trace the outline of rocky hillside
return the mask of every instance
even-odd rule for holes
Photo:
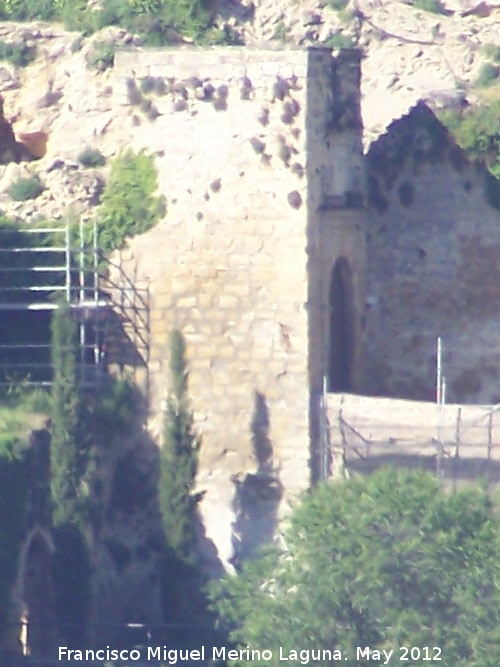
[[[500,1],[493,0],[470,6],[471,0],[446,0],[446,7],[435,0],[413,0],[413,6],[394,0],[332,0],[328,4],[323,0],[242,0],[224,0],[216,9],[216,24],[230,41],[251,46],[281,49],[323,44],[333,47],[360,45],[366,52],[363,73],[363,111],[367,144],[384,130],[391,120],[402,115],[422,97],[437,105],[461,104],[481,97],[500,98],[499,72],[500,48]],[[99,170],[82,168],[81,152],[87,147],[98,149],[108,158],[128,142],[125,117],[128,112],[114,102],[110,76],[115,49],[140,45],[140,38],[120,28],[108,27],[88,37],[65,30],[60,24],[36,23],[0,23],[0,92],[4,99],[4,116],[10,123],[17,140],[24,141],[31,154],[42,159],[35,162],[23,161],[0,166],[0,207],[6,214],[29,219],[35,216],[59,218],[71,212],[85,216],[98,201],[104,179]],[[35,173],[45,189],[35,200],[9,194],[10,186],[20,178],[30,178]],[[144,117],[132,121],[145,123],[144,143],[154,147],[154,133]]]

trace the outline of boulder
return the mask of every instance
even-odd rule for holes
[[[19,142],[23,148],[32,158],[39,159],[43,157],[46,153],[47,149],[48,134],[44,131],[36,131],[32,132],[24,132],[19,134]]]

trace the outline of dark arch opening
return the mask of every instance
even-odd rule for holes
[[[29,654],[36,656],[46,656],[50,654],[54,647],[55,632],[53,606],[54,602],[51,569],[51,555],[49,546],[43,535],[35,534],[31,540],[26,555],[23,586],[24,592],[24,604],[28,625],[27,639]]]
[[[329,341],[328,364],[328,390],[334,392],[350,391],[352,384],[352,372],[354,349],[354,321],[352,271],[346,258],[340,257],[334,264],[331,275],[329,297]]]

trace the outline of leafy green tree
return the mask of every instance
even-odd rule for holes
[[[357,647],[369,647],[372,651],[394,650],[388,665],[400,665],[402,654],[398,647],[439,647],[442,667],[492,667],[500,662],[500,522],[497,509],[485,490],[469,488],[452,493],[445,493],[434,478],[422,472],[386,469],[369,477],[321,485],[305,498],[292,515],[282,551],[274,548],[259,559],[247,563],[241,575],[224,579],[212,588],[213,605],[239,645],[273,650],[273,659],[260,664],[279,665],[279,648],[287,656],[292,649],[338,649],[343,653],[341,662],[319,655],[308,664],[319,666],[337,664],[348,667],[385,664],[385,658],[376,654],[357,655]],[[433,664],[422,650],[407,664],[423,666]]]
[[[199,441],[193,430],[193,419],[189,404],[188,393],[188,374],[184,339],[181,332],[177,329],[172,332],[171,341],[170,373],[171,389],[165,407],[164,442],[161,450],[160,505],[162,511],[164,531],[168,545],[178,559],[188,564],[193,564],[196,538],[197,508],[199,497],[193,490],[198,463]]]

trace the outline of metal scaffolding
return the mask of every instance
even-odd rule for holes
[[[99,324],[104,319],[98,316],[100,310],[110,308],[110,300],[102,295],[99,285],[100,254],[97,244],[97,228],[94,222],[92,243],[85,242],[83,220],[76,231],[69,224],[40,227],[0,227],[0,353],[1,385],[17,380],[36,385],[50,385],[52,380],[52,367],[49,336],[51,313],[63,303],[68,304],[73,313],[78,327],[78,346],[80,379],[83,384],[95,384],[100,375],[98,371],[103,356],[104,332]]]

